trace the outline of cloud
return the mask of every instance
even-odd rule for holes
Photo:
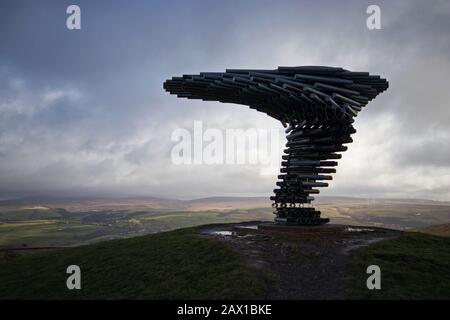
[[[194,120],[203,120],[206,127],[222,130],[229,128],[283,129],[277,121],[244,106],[177,99],[163,91],[162,82],[171,76],[204,71],[222,71],[226,68],[273,68],[279,65],[332,65],[379,74],[390,80],[390,89],[372,101],[356,120],[357,133],[339,165],[335,178],[323,194],[411,197],[420,197],[449,200],[448,168],[449,164],[450,92],[447,87],[450,82],[450,34],[450,7],[446,1],[425,2],[419,1],[381,1],[382,30],[369,31],[365,26],[367,1],[235,1],[217,2],[135,1],[132,6],[121,2],[79,0],[82,13],[82,31],[68,31],[65,27],[65,8],[71,3],[67,1],[22,1],[20,5],[13,1],[3,1],[0,7],[0,195],[45,193],[66,195],[119,194],[160,195],[182,198],[221,195],[269,195],[274,187],[275,176],[261,176],[259,165],[210,165],[176,166],[170,162],[170,151],[174,144],[170,139],[172,131],[178,128],[192,129]]]

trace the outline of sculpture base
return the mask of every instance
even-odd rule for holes
[[[317,211],[313,208],[309,208],[287,207],[285,208],[278,208],[276,212],[275,211],[276,217],[274,220],[276,224],[285,225],[316,226],[325,224],[329,222],[329,218],[320,218],[320,211]]]
[[[328,223],[330,220],[327,218],[313,218],[315,219],[307,218],[288,219],[286,218],[275,218],[274,220],[276,224],[283,225],[288,225],[309,226],[313,226],[322,225]]]
[[[282,225],[275,223],[266,222],[258,225],[258,231],[268,234],[280,234],[298,237],[315,237],[313,236],[322,237],[337,235],[342,236],[352,234],[349,230],[349,226],[345,225],[328,224],[324,225]]]

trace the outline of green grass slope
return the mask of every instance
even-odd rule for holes
[[[222,243],[202,237],[196,233],[194,228],[190,228],[157,234],[121,240],[116,240],[90,245],[44,253],[38,253],[17,257],[9,261],[0,261],[0,299],[220,299],[262,298],[266,288],[266,277],[258,271],[249,268],[240,256]],[[67,290],[66,285],[66,267],[73,264],[79,265],[81,269],[81,290]]]
[[[367,247],[362,248],[353,253],[349,294],[351,298],[360,299],[450,299],[450,238],[428,235],[417,233],[390,240],[385,240]],[[368,265],[378,265],[381,270],[381,290],[368,290],[366,286],[366,280],[369,275],[364,273]]]
[[[254,299],[263,299],[268,296],[273,279],[260,270],[250,267],[242,257],[225,243],[198,235],[196,227],[121,240],[116,240],[56,251],[27,254],[18,257],[0,258],[0,299]],[[395,239],[385,240],[353,251],[349,257],[350,267],[346,276],[348,280],[348,297],[354,299],[450,299],[450,238],[416,233],[412,233]],[[66,285],[66,267],[73,264],[80,265],[82,290],[67,290]],[[366,286],[367,275],[365,271],[368,265],[379,265],[381,269],[381,290],[368,290]]]

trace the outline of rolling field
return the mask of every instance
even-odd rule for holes
[[[415,230],[413,231],[416,231],[428,234],[445,237],[450,237],[450,224],[438,224],[440,225],[435,225]]]
[[[153,198],[117,198],[29,199],[7,200],[0,201],[0,248],[17,248],[51,246],[73,246],[105,240],[125,238],[211,223],[227,223],[254,220],[271,221],[273,216],[269,198],[258,197],[248,198],[226,197],[218,197],[192,200],[180,200]],[[318,197],[316,207],[322,211],[322,215],[331,219],[331,223],[340,224],[375,226],[403,230],[414,228],[421,228],[450,222],[450,203],[424,200],[395,200],[383,199],[373,200],[353,198],[329,197]]]
[[[73,212],[61,207],[25,207],[21,205],[13,206],[0,206],[0,248],[34,247],[51,246],[68,246],[79,245],[98,241],[122,238],[165,231],[204,224],[222,222],[237,222],[249,220],[268,220],[272,218],[271,209],[254,209],[210,210],[187,211],[174,208],[159,209],[136,207],[130,205],[126,208],[122,205],[109,205],[100,209],[96,205],[95,209],[89,206],[76,208],[70,205],[68,206]]]

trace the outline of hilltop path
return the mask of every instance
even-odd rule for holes
[[[346,276],[349,270],[350,262],[350,251],[386,239],[397,238],[405,232],[387,229],[367,227],[356,227],[337,225],[328,225],[324,227],[299,227],[292,233],[292,227],[273,228],[268,223],[263,223],[267,228],[256,227],[261,224],[257,222],[228,224],[209,226],[200,229],[200,233],[207,237],[212,237],[226,243],[245,257],[251,266],[264,270],[273,278],[266,294],[266,299],[346,299]],[[362,274],[367,270],[361,270]]]

